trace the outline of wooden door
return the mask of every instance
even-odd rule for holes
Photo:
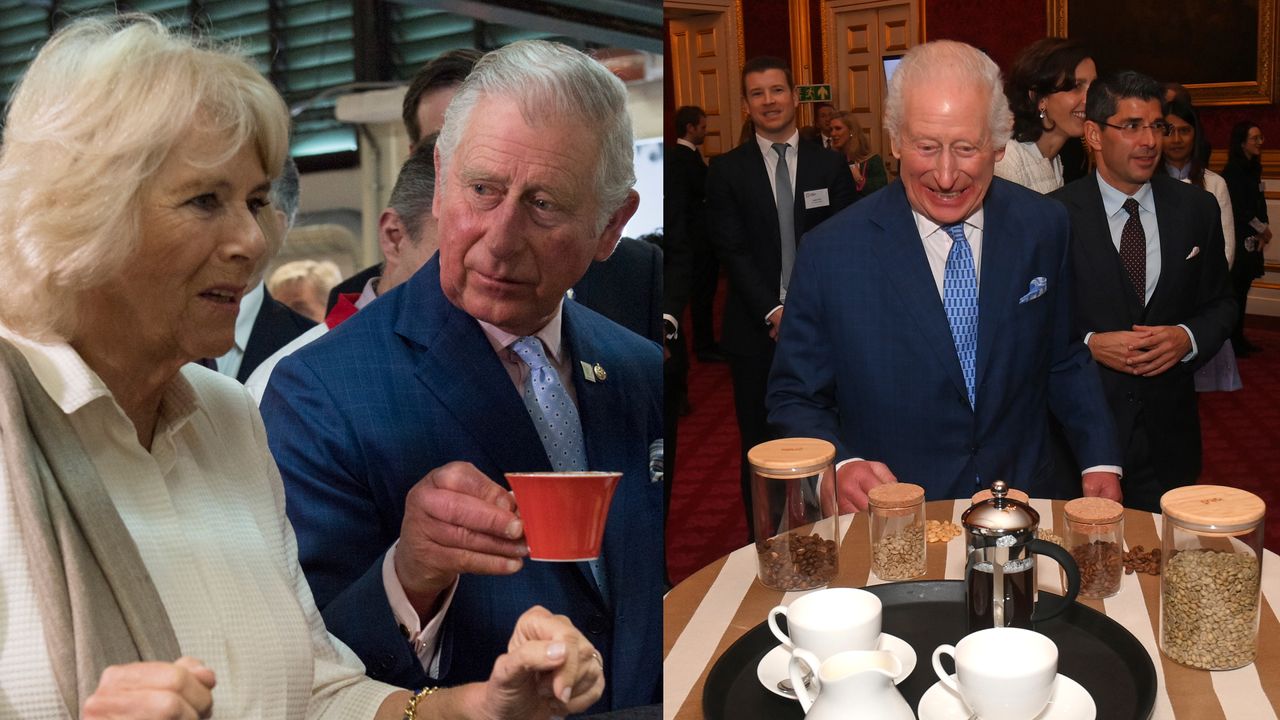
[[[829,3],[831,36],[824,39],[824,48],[830,48],[829,70],[838,109],[855,113],[872,148],[879,152],[892,169],[893,164],[887,135],[882,126],[883,103],[887,93],[883,65],[884,55],[902,55],[916,42],[917,28],[911,2],[887,3],[871,3],[849,0]]]
[[[731,149],[736,142],[740,121],[735,112],[732,100],[738,92],[736,75],[730,66],[730,46],[727,13],[684,14],[678,17],[668,16],[675,87],[674,95],[678,105],[698,105],[708,114],[708,132],[702,148],[703,155],[709,158]]]

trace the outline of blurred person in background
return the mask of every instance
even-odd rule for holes
[[[342,280],[340,271],[334,262],[326,260],[296,260],[281,265],[273,272],[267,282],[269,292],[280,302],[316,323],[323,322],[326,313],[325,304],[330,291]]]
[[[1172,99],[1167,99],[1165,121],[1170,125],[1170,134],[1164,138],[1161,166],[1170,176],[1210,192],[1218,203],[1225,242],[1224,253],[1229,270],[1234,265],[1235,235],[1233,210],[1226,182],[1222,177],[1205,166],[1205,159],[1209,157],[1211,150],[1202,130],[1197,112],[1188,99],[1175,94]],[[1235,391],[1242,386],[1233,348],[1230,343],[1224,343],[1211,360],[1195,372],[1196,391]]]
[[[0,165],[0,277],[24,302],[0,304],[0,432],[4,438],[0,471],[0,633],[5,639],[0,668],[5,714],[27,718],[238,718],[538,718],[584,709],[603,692],[603,676],[592,645],[565,620],[537,607],[523,614],[487,680],[447,690],[408,692],[370,680],[351,651],[327,632],[297,560],[294,534],[284,515],[284,494],[260,418],[241,384],[190,361],[223,354],[232,344],[239,303],[268,252],[263,230],[271,179],[280,173],[288,147],[289,115],[276,89],[238,54],[170,34],[158,19],[131,16],[78,19],[56,32],[31,64],[8,106]]]
[[[1248,120],[1236,123],[1231,132],[1227,161],[1221,174],[1228,187],[1234,216],[1235,234],[1233,241],[1235,245],[1234,262],[1231,273],[1234,296],[1238,305],[1238,312],[1231,340],[1237,357],[1244,357],[1262,349],[1244,336],[1244,321],[1249,292],[1253,280],[1265,275],[1264,253],[1273,236],[1269,223],[1264,184],[1262,180],[1261,155],[1264,139],[1260,126]]]
[[[1064,185],[1063,162],[1059,155],[1068,142],[1082,137],[1084,128],[1085,99],[1089,86],[1097,77],[1096,67],[1086,48],[1079,41],[1048,37],[1035,42],[1023,50],[1016,59],[1005,83],[1005,93],[1014,116],[1013,137],[996,167],[995,174],[1041,193],[1051,192]]]
[[[866,196],[887,185],[887,174],[884,162],[880,155],[872,152],[855,114],[851,112],[837,114],[831,121],[832,149],[843,155],[848,165],[854,181],[858,199]]]

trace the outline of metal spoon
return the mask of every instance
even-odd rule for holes
[[[784,694],[796,698],[796,694],[793,685],[788,677],[781,680],[777,683],[777,689]],[[813,671],[802,661],[800,661],[805,668],[805,673],[802,678],[805,687],[809,688],[811,684],[811,680],[813,676]]]

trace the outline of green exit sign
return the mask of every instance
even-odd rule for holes
[[[818,85],[798,85],[797,88],[800,102],[812,103],[819,102],[829,102],[832,96],[831,91],[831,87],[828,83]]]

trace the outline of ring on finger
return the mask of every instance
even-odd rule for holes
[[[598,651],[592,650],[592,658],[599,664],[602,671],[604,670],[604,663],[602,657]]]

